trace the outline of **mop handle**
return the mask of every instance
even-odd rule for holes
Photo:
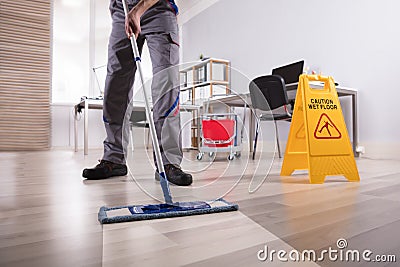
[[[149,122],[149,127],[151,134],[155,155],[160,177],[160,182],[164,197],[166,203],[171,204],[173,203],[168,182],[163,163],[156,131],[153,118],[150,107],[149,101],[147,96],[147,92],[141,65],[141,58],[138,49],[134,34],[130,38],[130,39],[134,54],[134,60],[138,69],[144,95],[145,106],[147,119]],[[125,16],[126,18],[128,15],[128,5],[125,0],[122,0]]]

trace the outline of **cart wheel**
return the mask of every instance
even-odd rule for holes
[[[209,152],[209,157],[213,157],[214,156],[214,152]]]
[[[241,152],[236,152],[235,154],[236,158],[240,158],[241,156]]]
[[[227,159],[230,161],[232,161],[234,159],[234,155],[233,154],[229,154]]]
[[[196,160],[200,160],[198,161],[202,160],[203,154],[202,153],[198,153],[196,158],[198,159]]]

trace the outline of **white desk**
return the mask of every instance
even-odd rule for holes
[[[84,155],[88,155],[88,123],[89,125],[88,116],[88,111],[91,109],[103,110],[103,99],[85,99],[75,105],[74,110],[75,114],[74,119],[74,148],[76,153],[78,150],[78,125],[77,121],[78,113],[83,110],[84,112]],[[144,102],[140,101],[133,101],[133,111],[145,111]],[[181,110],[194,111],[194,110],[198,112],[199,115],[201,107],[197,105],[185,105],[180,106]],[[196,124],[199,125],[199,123]]]
[[[358,143],[358,115],[357,111],[358,107],[358,90],[341,86],[337,86],[336,89],[339,97],[350,96],[352,104],[352,121],[351,125],[352,129],[352,143],[354,155],[358,158],[359,154],[357,151]],[[249,108],[252,108],[251,105],[250,93],[246,93],[239,95],[229,95],[221,97],[212,98],[207,102],[210,106],[214,105],[223,104],[234,107],[243,107],[245,102]],[[250,146],[250,153],[253,149],[253,138],[255,134],[255,120],[254,116],[250,116],[250,130],[249,128],[250,136],[249,144]],[[292,91],[292,92],[297,90],[298,83],[294,83],[288,84],[286,86],[288,93]],[[294,97],[289,97],[289,99],[294,99]]]

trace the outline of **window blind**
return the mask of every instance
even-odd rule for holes
[[[50,148],[51,119],[50,112],[51,70],[51,0],[24,0],[20,1],[0,0],[0,150],[5,151],[28,150],[44,150]]]

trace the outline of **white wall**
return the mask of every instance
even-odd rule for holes
[[[303,1],[293,0],[268,1],[264,0],[242,1],[238,0],[221,0],[183,25],[183,62],[196,60],[200,54],[232,60],[232,66],[251,78],[269,73],[273,67],[285,64],[300,59],[305,59],[306,65],[313,69],[320,70],[323,74],[333,76],[340,85],[359,89],[359,140],[362,145],[377,144],[393,147],[393,144],[399,145],[400,121],[396,116],[398,102],[400,98],[400,87],[398,82],[400,58],[400,17],[398,13],[400,2],[395,0],[374,1],[370,0],[338,0],[334,1],[308,0]],[[243,92],[249,89],[244,87],[236,88],[234,83],[232,89]]]

